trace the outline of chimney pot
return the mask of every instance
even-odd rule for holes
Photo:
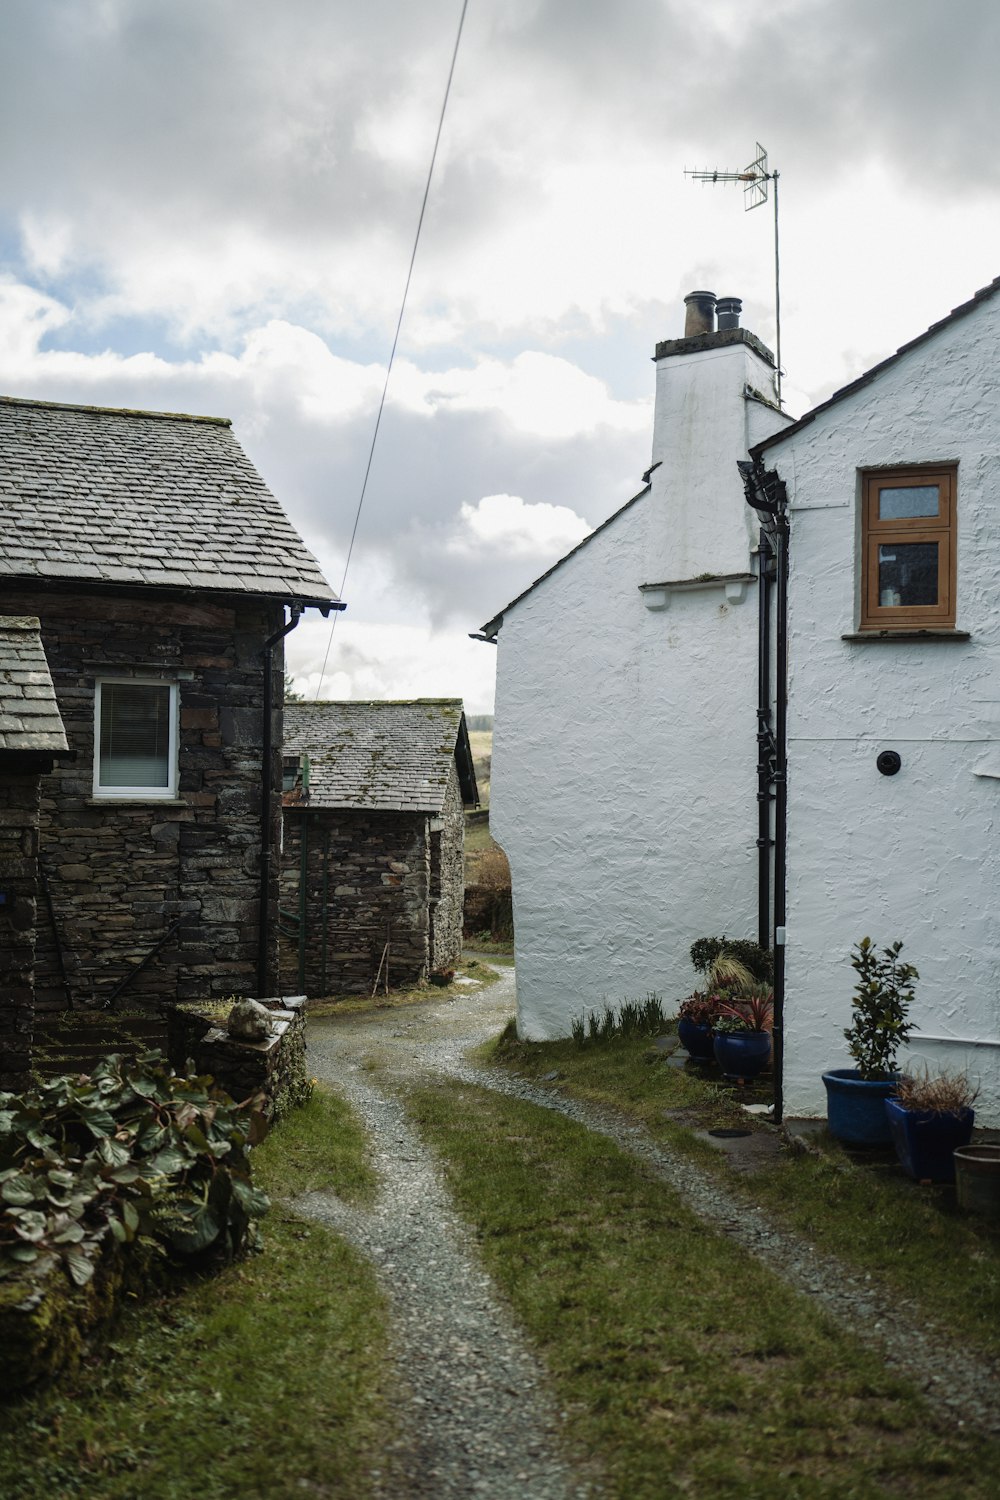
[[[719,331],[739,328],[742,308],[742,299],[735,297],[721,297],[717,303],[718,325]]]
[[[684,299],[686,310],[684,337],[691,337],[715,332],[716,297],[712,291],[698,290],[687,295]]]

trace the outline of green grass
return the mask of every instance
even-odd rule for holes
[[[608,1494],[638,1500],[707,1495],[755,1500],[863,1500],[882,1495],[983,1500],[993,1496],[1000,1444],[956,1429],[953,1420],[940,1419],[907,1382],[887,1371],[879,1357],[691,1213],[679,1198],[613,1144],[550,1112],[466,1086],[423,1089],[409,1099],[414,1118],[444,1159],[458,1205],[478,1230],[483,1257],[546,1362],[569,1420],[570,1435],[608,1474]]]
[[[265,1251],[156,1303],[133,1309],[119,1324],[108,1348],[69,1380],[0,1409],[0,1492],[6,1500],[59,1500],[82,1495],[91,1500],[230,1500],[264,1500],[297,1493],[362,1497],[370,1492],[368,1474],[383,1435],[379,1388],[385,1341],[385,1311],[370,1265],[339,1239],[276,1202],[264,1224]],[[310,1104],[277,1127],[254,1155],[255,1174],[274,1195],[333,1185],[344,1197],[365,1200],[374,1186],[360,1129],[343,1105],[319,1092]]]
[[[394,1009],[435,1002],[465,993],[468,987],[452,983],[446,986],[439,986],[427,982],[405,989],[392,989],[387,993],[380,991],[373,995],[353,992],[340,996],[332,996],[306,1005],[307,1016],[321,1016],[359,1014],[374,1010]],[[478,980],[484,988],[497,982],[498,976],[472,956],[467,954],[455,966],[456,976],[465,976]]]
[[[855,1161],[827,1139],[822,1157],[783,1155],[749,1176],[734,1172],[725,1157],[691,1134],[691,1127],[703,1129],[735,1124],[760,1129],[738,1106],[731,1091],[713,1086],[693,1073],[649,1063],[643,1043],[621,1042],[578,1050],[571,1041],[537,1044],[516,1042],[509,1029],[493,1045],[488,1060],[531,1078],[558,1069],[561,1089],[588,1102],[613,1107],[642,1123],[652,1136],[696,1157],[702,1165],[726,1180],[729,1186],[822,1249],[842,1258],[897,1296],[918,1301],[925,1314],[984,1352],[1000,1357],[1000,1235],[957,1211],[952,1188],[920,1188],[882,1157],[867,1165]]]

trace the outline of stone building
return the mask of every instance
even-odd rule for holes
[[[281,889],[282,917],[282,982],[312,995],[371,990],[375,983],[412,984],[459,959],[462,944],[464,807],[478,802],[477,789],[462,703],[458,700],[423,699],[404,702],[327,702],[285,705],[285,779]]]
[[[314,560],[240,447],[227,420],[6,399],[0,400],[0,596],[5,612],[36,618],[70,752],[41,778],[35,994],[38,1012],[273,991],[277,976],[277,861],[284,636],[306,607],[340,608]]]
[[[52,771],[55,757],[67,753],[68,746],[40,636],[38,618],[22,616],[0,617],[0,1090],[22,1088],[28,1080],[34,1020],[34,977],[38,915],[40,790],[42,777]]]

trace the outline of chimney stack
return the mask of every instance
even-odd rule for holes
[[[718,321],[718,332],[740,328],[740,317],[742,309],[742,299],[735,297],[723,297],[718,299],[717,305]]]
[[[689,293],[685,298],[686,315],[684,337],[690,337],[715,333],[716,296],[713,292],[702,290]]]

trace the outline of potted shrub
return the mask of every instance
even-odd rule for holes
[[[722,1003],[721,996],[716,993],[704,993],[696,991],[681,1003],[678,1010],[677,1030],[680,1042],[694,1061],[711,1061],[713,1057],[713,1029],[721,1010]]]
[[[715,1058],[720,1068],[727,1077],[743,1080],[755,1078],[768,1063],[771,1051],[771,1028],[773,1016],[773,992],[764,986],[735,997],[723,1006],[721,1014],[715,1025],[713,1047]]]
[[[969,1144],[974,1124],[973,1104],[978,1093],[965,1074],[944,1072],[933,1076],[925,1069],[923,1073],[899,1078],[893,1095],[887,1098],[884,1105],[891,1134],[900,1162],[908,1174],[920,1182],[955,1182],[954,1151]]]
[[[899,1047],[906,1043],[913,1024],[907,1019],[914,997],[913,981],[920,977],[913,966],[899,959],[903,944],[898,941],[879,951],[867,936],[857,944],[850,960],[858,976],[852,1001],[853,1021],[844,1032],[856,1068],[831,1070],[822,1075],[827,1094],[828,1125],[831,1135],[847,1144],[865,1146],[888,1146],[892,1142],[884,1103],[897,1084],[896,1058]]]

